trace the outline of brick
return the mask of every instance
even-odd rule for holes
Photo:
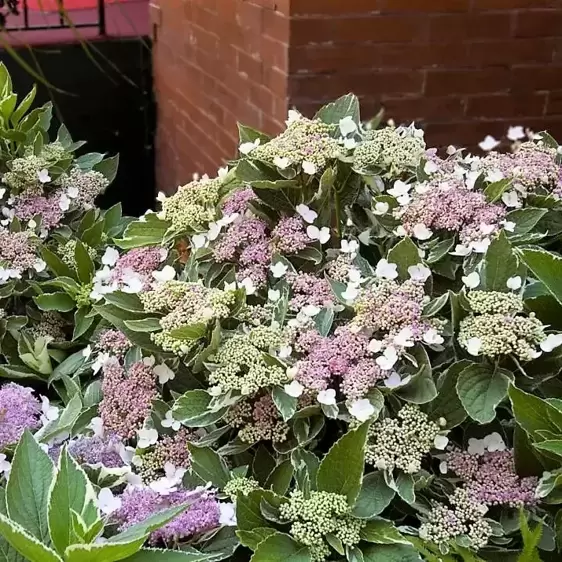
[[[550,8],[559,7],[559,0],[474,0],[473,5],[473,10],[509,10],[533,8]]]
[[[466,113],[468,117],[487,118],[518,117],[530,117],[543,116],[546,103],[546,93],[533,93],[519,95],[509,94],[503,94],[480,96],[469,97],[467,101],[467,109]]]
[[[306,45],[313,43],[356,43],[367,41],[383,43],[404,42],[420,42],[427,39],[429,31],[429,19],[412,16],[397,16],[389,15],[387,16],[332,18],[314,19],[293,19],[291,26],[291,44],[295,46]]]
[[[261,59],[253,56],[251,56],[244,52],[238,50],[236,53],[237,61],[237,68],[238,72],[243,74],[247,77],[250,77],[252,80],[261,81],[263,77],[263,65]]]
[[[269,37],[265,36],[261,38],[261,44],[260,55],[265,64],[272,66],[284,71],[288,68],[288,44],[281,42]]]
[[[470,41],[476,39],[499,39],[511,37],[512,27],[512,22],[515,17],[516,13],[505,11],[507,12],[495,13],[463,14],[437,15],[430,18],[430,41],[435,42]]]
[[[370,12],[377,13],[382,4],[381,0],[346,0],[343,2],[340,0],[291,0],[290,8],[292,15],[297,16],[320,15],[330,15],[357,14],[355,13],[365,14]]]
[[[411,12],[436,13],[442,12],[444,13],[451,12],[466,12],[470,8],[471,0],[380,0],[381,13]]]
[[[286,43],[289,39],[290,19],[283,14],[274,10],[264,9],[263,12],[263,33],[267,36]]]
[[[547,97],[548,97],[547,101],[546,112],[545,110],[546,115],[562,115],[562,89],[557,91],[549,91]]]
[[[263,22],[263,10],[261,7],[247,1],[237,2],[238,6],[236,20],[241,27],[250,29],[257,34],[261,33]]]
[[[385,109],[385,117],[392,118],[399,122],[410,121],[414,121],[422,123],[428,120],[439,121],[448,121],[454,118],[463,118],[465,110],[465,103],[462,97],[426,98],[420,96],[409,99],[382,99],[381,104],[376,104],[370,108],[370,112],[363,111],[368,115],[375,115],[381,106]]]
[[[555,50],[555,43],[550,39],[513,39],[515,40],[497,41],[487,41],[474,43],[469,46],[469,59],[476,65],[485,66],[500,65],[523,64],[529,63],[540,64],[538,63],[546,64],[552,61]]]
[[[511,82],[511,87],[513,91],[548,90],[557,90],[562,89],[562,66],[526,66],[516,67],[512,69]]]
[[[540,37],[559,36],[562,28],[562,11],[558,10],[522,11],[517,14],[515,32],[515,36],[520,37]]]
[[[287,81],[288,77],[285,72],[276,68],[270,67],[264,67],[264,83],[270,91],[277,95],[284,96],[287,94]]]
[[[445,96],[455,94],[472,94],[501,92],[509,90],[509,71],[505,68],[495,68],[476,70],[441,70],[427,71],[425,90],[426,96]]]

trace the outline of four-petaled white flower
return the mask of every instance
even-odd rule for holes
[[[137,445],[138,448],[144,449],[156,443],[158,439],[158,434],[157,430],[153,428],[150,429],[146,428],[137,431],[138,436]]]
[[[449,254],[463,257],[469,255],[472,251],[470,247],[465,246],[461,244],[457,244],[454,251]]]
[[[170,428],[174,430],[174,431],[178,431],[179,430],[181,426],[181,422],[177,420],[173,417],[173,413],[172,410],[166,411],[165,418],[161,421],[161,425],[166,428]]]
[[[234,503],[228,502],[219,502],[219,525],[224,526],[229,526],[233,527],[237,525],[236,512],[236,507]]]
[[[373,212],[375,215],[380,216],[386,214],[389,210],[389,205],[388,203],[383,201],[378,201],[380,202],[376,202],[374,207]]]
[[[158,376],[159,382],[162,385],[175,378],[175,372],[164,363],[155,366],[153,369],[154,374]]]
[[[434,447],[439,450],[445,450],[449,442],[449,440],[447,436],[443,435],[436,435],[434,439]]]
[[[302,309],[302,311],[305,315],[309,317],[313,317],[317,315],[320,312],[321,308],[315,305],[309,304],[310,305],[305,305]]]
[[[41,170],[37,172],[37,177],[39,181],[39,182],[44,184],[50,182],[51,178],[47,169],[41,169]]]
[[[303,172],[309,175],[313,175],[317,172],[316,166],[313,162],[305,161],[302,164],[302,166]]]
[[[481,149],[482,150],[488,152],[492,150],[497,147],[500,143],[500,141],[496,140],[493,136],[489,135],[487,135],[478,145]]]
[[[79,189],[75,186],[71,186],[67,188],[66,192],[69,198],[70,197],[72,199],[78,197],[79,193]]]
[[[251,295],[255,294],[256,290],[256,288],[252,278],[248,277],[245,277],[240,283],[241,287],[245,289],[246,295]]]
[[[378,353],[381,351],[383,344],[383,340],[371,339],[368,345],[368,350],[372,353]]]
[[[304,386],[297,381],[292,379],[291,383],[284,385],[284,391],[289,397],[297,398],[301,396],[304,390]]]
[[[357,251],[359,248],[359,243],[355,240],[350,240],[342,239],[340,245],[340,251],[343,253],[355,255]]]
[[[429,328],[423,335],[423,340],[426,344],[431,345],[439,345],[444,342],[444,338],[439,334],[435,328]]]
[[[269,289],[268,292],[268,300],[272,302],[275,302],[279,300],[280,296],[280,292],[279,290]]]
[[[317,212],[311,209],[305,204],[299,204],[296,208],[296,212],[301,216],[304,221],[310,224],[314,222],[318,216]]]
[[[176,277],[176,272],[174,268],[170,265],[166,265],[161,271],[153,271],[152,274],[153,278],[160,282],[172,281]]]
[[[470,289],[474,289],[480,285],[480,275],[475,271],[466,276],[462,276],[461,280],[462,280],[463,284]]]
[[[413,233],[414,237],[420,240],[428,240],[433,234],[431,230],[427,226],[422,223],[417,223],[413,228]]]
[[[325,244],[329,241],[331,236],[329,227],[323,227],[319,229],[319,228],[314,225],[309,225],[306,230],[308,237],[312,240],[318,240],[321,244]]]
[[[279,278],[283,277],[286,273],[288,269],[287,265],[280,261],[279,261],[274,264],[270,265],[270,270],[274,278]]]
[[[33,267],[35,271],[39,273],[45,270],[47,265],[45,261],[41,259],[37,259],[34,264]]]
[[[508,139],[514,142],[522,139],[526,137],[524,130],[522,126],[510,126],[508,129],[507,135],[506,135]]]
[[[413,332],[410,327],[403,328],[394,336],[393,341],[397,346],[406,347],[412,347],[414,344],[413,336]]]
[[[542,351],[546,352],[550,352],[561,345],[562,345],[562,334],[548,334],[546,338],[540,343],[540,347]]]
[[[513,189],[512,191],[504,192],[501,198],[503,203],[508,207],[512,208],[516,208],[521,207],[521,203],[517,194]]]
[[[418,281],[425,282],[431,275],[431,270],[421,263],[416,265],[410,266],[408,268],[408,273],[413,281]]]
[[[506,450],[506,445],[501,435],[497,432],[493,432],[483,438],[483,443],[486,449],[490,452],[502,451]]]
[[[376,362],[379,367],[383,370],[391,370],[394,366],[398,359],[398,356],[396,350],[393,346],[388,346],[384,351],[382,356],[377,357]]]
[[[347,285],[345,290],[341,292],[341,297],[347,302],[351,302],[355,300],[358,296],[359,294],[359,290],[357,284],[353,283],[351,283]]]
[[[282,157],[278,156],[274,158],[273,162],[276,167],[282,170],[286,169],[290,164],[290,160],[286,157]]]
[[[336,404],[336,391],[333,389],[326,389],[328,390],[323,390],[318,393],[317,397],[317,401],[321,404],[328,405],[328,406]]]
[[[239,149],[240,153],[246,155],[250,154],[253,150],[259,146],[261,142],[260,138],[256,138],[253,142],[245,142],[241,144],[240,143]]]
[[[510,277],[507,281],[506,284],[508,288],[515,291],[520,289],[522,285],[522,278],[519,276],[512,276],[514,277]]]
[[[347,116],[339,120],[339,128],[341,133],[344,137],[357,131],[357,125],[354,120],[352,116]]]
[[[291,346],[289,345],[285,345],[287,346],[281,346],[278,351],[278,357],[281,359],[286,359],[290,357],[293,351]]]
[[[70,199],[66,194],[61,194],[59,200],[59,208],[63,211],[67,211],[70,207],[71,200]]]
[[[344,148],[348,150],[352,150],[352,149],[356,148],[357,144],[358,144],[356,140],[352,137],[351,137],[344,139],[343,144]]]
[[[507,232],[512,232],[515,230],[516,224],[515,222],[509,221],[505,220],[507,221],[502,221],[503,226],[504,230],[509,231]]]
[[[497,169],[493,169],[488,172],[485,178],[486,181],[493,183],[501,181],[504,177],[503,173],[499,170]]]
[[[102,264],[110,267],[114,266],[119,258],[119,253],[116,249],[112,247],[108,247],[105,252],[101,259]]]
[[[381,259],[377,264],[375,271],[375,276],[381,278],[388,279],[392,280],[398,278],[397,264],[393,263],[389,263],[386,259]]]
[[[470,242],[470,249],[475,252],[478,253],[486,253],[486,252],[489,247],[491,242],[489,238],[485,238],[483,239],[478,241],[474,241]]]
[[[196,250],[204,247],[207,243],[207,236],[204,234],[196,234],[191,237],[191,242],[192,248]]]
[[[483,455],[486,451],[486,447],[483,439],[469,438],[468,443],[467,452],[472,455],[476,455],[479,456]]]
[[[145,283],[142,277],[137,273],[132,270],[125,270],[121,277],[121,280],[123,284],[121,288],[122,291],[130,294],[135,294],[139,293],[143,290]]]
[[[466,340],[466,349],[469,354],[474,356],[478,356],[482,347],[482,339],[475,337],[473,337]]]
[[[368,399],[361,399],[353,401],[348,407],[348,410],[351,416],[352,416],[361,422],[365,422],[375,413],[375,409]]]
[[[392,389],[401,387],[408,383],[411,379],[411,376],[409,375],[403,378],[394,370],[384,381],[385,387]]]
[[[109,515],[121,508],[122,503],[121,498],[114,496],[110,488],[105,487],[100,489],[97,499],[97,503],[99,508],[105,515]]]
[[[42,413],[40,417],[43,426],[47,424],[58,419],[59,415],[59,408],[50,404],[50,400],[45,396],[41,396],[42,406],[41,405]]]
[[[409,204],[410,200],[409,192],[412,186],[400,180],[396,180],[394,183],[392,188],[388,190],[388,193],[396,198],[399,204],[403,206]]]
[[[431,160],[429,160],[425,163],[424,167],[424,171],[427,175],[431,175],[439,170],[439,168],[436,163]]]
[[[103,421],[101,417],[94,417],[90,422],[87,427],[92,430],[95,437],[102,437],[104,436],[104,432]]]
[[[159,191],[156,197],[156,200],[161,203],[162,203],[167,200],[167,196],[163,191]]]
[[[302,117],[301,113],[295,110],[291,109],[288,112],[288,117],[286,121],[285,120],[286,125],[289,125],[294,122],[298,121],[303,118]]]

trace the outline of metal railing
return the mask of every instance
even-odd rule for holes
[[[97,4],[95,8],[97,19],[93,20],[73,22],[72,17],[73,10],[67,11],[64,6],[64,0],[57,0],[57,10],[50,12],[41,9],[41,4],[39,1],[39,10],[32,10],[29,6],[28,0],[19,0],[19,9],[17,13],[8,17],[5,30],[10,32],[21,31],[32,31],[56,29],[89,28],[97,28],[100,35],[106,35],[105,0],[97,0]]]

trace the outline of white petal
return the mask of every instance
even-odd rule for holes
[[[479,286],[480,284],[480,277],[478,273],[477,272],[473,272],[467,276],[462,276],[462,281],[465,286],[471,289],[473,289]]]
[[[306,316],[313,317],[317,315],[320,312],[321,308],[317,306],[313,305],[307,305],[302,308],[302,311]]]
[[[472,337],[474,338],[469,338],[466,342],[466,349],[468,353],[474,356],[478,356],[480,352],[482,346],[482,342],[480,338]]]
[[[280,157],[278,156],[274,158],[273,162],[276,167],[283,170],[287,168],[290,164],[290,160],[289,159],[285,157]]]
[[[489,135],[487,135],[484,139],[484,140],[479,143],[479,147],[484,151],[490,151],[497,147],[500,143],[500,142],[496,140],[493,136]]]
[[[515,291],[520,289],[522,285],[522,280],[520,276],[512,276],[514,277],[510,277],[507,281],[506,284],[508,288]]]
[[[353,402],[348,406],[348,410],[351,415],[358,420],[362,422],[367,420],[375,413],[375,409],[368,399],[361,399]]]
[[[283,277],[286,273],[289,267],[282,262],[278,262],[276,263],[271,265],[270,267],[270,271],[271,271],[274,278],[279,278]]]
[[[431,276],[431,270],[421,263],[416,265],[408,267],[408,273],[411,279],[415,281],[419,281],[424,282]]]
[[[191,239],[192,247],[195,249],[203,248],[206,244],[207,242],[207,238],[205,234],[195,234],[197,235],[193,235]]]
[[[522,126],[509,126],[507,134],[507,138],[512,141],[522,140],[526,136],[524,130]]]
[[[116,249],[112,247],[108,247],[103,255],[101,260],[102,264],[110,267],[114,266],[119,258],[119,253]]]
[[[357,131],[357,124],[353,120],[352,116],[347,116],[339,120],[339,128],[341,133],[344,137],[348,135]]]
[[[310,224],[314,222],[318,215],[314,210],[310,209],[307,205],[299,204],[296,208],[297,213],[302,217],[304,221]]]
[[[337,392],[333,389],[328,389],[318,392],[317,398],[318,402],[325,405],[335,405],[336,403],[335,396]]]
[[[280,292],[279,290],[269,289],[268,292],[268,300],[274,302],[276,302],[280,297]]]
[[[298,381],[294,380],[291,383],[284,385],[284,392],[288,395],[294,398],[297,398],[301,396],[304,390],[304,388]]]
[[[375,271],[375,275],[378,277],[388,279],[395,279],[398,277],[397,264],[390,263],[385,259],[381,259],[377,264]]]
[[[167,265],[160,271],[156,271],[152,272],[152,276],[158,281],[163,282],[170,281],[174,279],[176,275],[175,269],[171,265]]]
[[[162,363],[162,364],[157,365],[153,368],[154,374],[158,376],[159,382],[160,384],[164,384],[169,381],[175,379],[175,374],[173,370],[169,368],[166,364]]]
[[[304,161],[302,164],[302,168],[304,172],[305,173],[309,175],[314,175],[316,172],[316,166],[313,162]]]
[[[441,435],[437,435],[434,439],[434,447],[437,449],[441,450],[445,450],[449,442],[449,440],[447,436]]]
[[[414,237],[420,240],[426,240],[432,237],[432,231],[423,224],[421,223],[420,223],[415,225],[413,229],[413,233]]]
[[[373,211],[374,214],[379,216],[387,213],[389,209],[389,204],[386,202],[382,202],[378,201],[380,202],[376,202],[375,207]]]
[[[545,340],[540,343],[540,348],[545,352],[550,352],[561,345],[562,345],[562,334],[548,334]]]
[[[424,167],[424,171],[427,175],[431,175],[439,170],[438,166],[432,161],[430,160],[425,163]]]

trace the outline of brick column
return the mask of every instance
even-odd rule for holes
[[[295,106],[309,115],[326,102],[351,90],[361,98],[364,118],[374,115],[382,105],[397,122],[415,120],[426,126],[428,142],[436,146],[454,143],[473,146],[487,134],[502,136],[509,125],[526,125],[538,130],[547,128],[562,139],[562,0],[182,0],[156,0],[162,8],[155,46],[155,85],[158,108],[157,176],[159,186],[173,189],[179,182],[186,183],[194,171],[213,173],[218,165],[236,153],[236,120],[274,134],[281,127],[288,107]]]

